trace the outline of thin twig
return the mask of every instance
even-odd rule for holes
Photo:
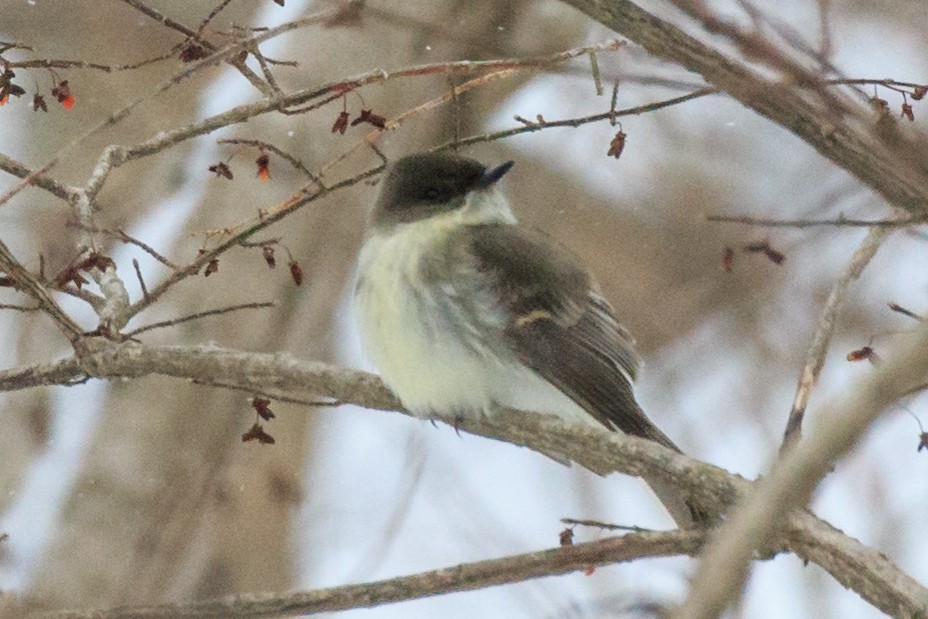
[[[245,392],[275,401],[316,408],[323,407],[337,407],[345,405],[347,403],[337,400],[308,400],[294,397],[274,392],[257,389],[253,386],[244,386],[232,383],[225,382],[206,379],[192,379],[194,384],[230,390]]]
[[[34,184],[38,185],[38,180],[57,163],[57,159],[49,162],[41,168],[31,172],[26,176],[16,185],[0,196],[0,207],[11,199],[24,188]]]
[[[121,229],[109,229],[105,228],[91,227],[88,231],[116,237],[122,242],[134,245],[140,248],[156,260],[174,271],[180,270],[182,268],[171,261],[142,241],[131,236]],[[82,224],[70,222],[66,225],[83,228]]]
[[[781,453],[796,443],[801,436],[803,419],[809,399],[823,368],[827,352],[839,313],[843,305],[850,283],[859,278],[862,271],[873,257],[883,242],[893,229],[889,227],[877,227],[871,229],[833,286],[822,310],[799,379],[794,400],[788,419],[781,448]]]
[[[211,11],[200,23],[195,34],[196,37],[200,37],[210,22],[223,10],[228,6],[232,0],[222,0],[216,7],[214,7]]]
[[[261,140],[231,137],[218,140],[218,144],[247,145],[270,151],[276,154],[291,164],[296,169],[302,173],[313,182],[322,190],[326,187],[319,176],[308,169],[303,162],[287,152],[272,144]]]
[[[140,300],[131,305],[128,311],[128,317],[134,316],[158,300],[164,293],[175,285],[196,273],[213,259],[232,246],[239,245],[254,234],[263,230],[295,211],[310,203],[346,187],[354,185],[378,174],[384,169],[385,165],[380,165],[320,190],[313,194],[299,193],[266,212],[264,217],[257,221],[249,220],[242,226],[248,226],[236,231],[230,227],[228,238],[211,250],[206,251],[190,264],[177,271],[150,291],[149,298]]]
[[[140,268],[139,263],[137,259],[133,258],[132,263],[139,283],[143,294],[143,298],[148,298],[148,291],[143,278]]]
[[[734,223],[760,227],[766,227],[803,228],[825,226],[838,227],[864,227],[868,228],[879,227],[896,228],[924,224],[928,223],[928,218],[897,218],[881,220],[862,220],[850,219],[840,216],[836,219],[826,220],[815,220],[809,219],[787,220],[760,218],[744,216],[707,215],[707,221],[727,223]]]
[[[644,532],[652,532],[653,530],[640,527],[624,525],[618,525],[590,519],[561,518],[561,522],[570,526],[583,526],[613,531],[614,530],[621,531]]]
[[[148,102],[205,68],[226,60],[262,42],[298,28],[321,23],[336,13],[337,8],[320,12],[301,19],[286,23],[247,40],[231,44],[216,51],[204,59],[191,63],[150,90],[126,105],[60,148],[55,156],[34,174],[41,174],[55,165],[68,152],[99,132],[120,122],[140,105]],[[151,9],[138,0],[122,0],[126,3],[157,19],[169,27],[182,28],[185,33],[196,34],[176,22]],[[277,108],[281,104],[280,97],[272,97],[273,93],[266,92],[267,86],[256,76],[267,99],[261,103],[269,106],[267,111]],[[26,178],[25,183],[11,190],[5,198],[7,200],[28,184],[31,178]],[[240,62],[237,66],[240,70],[248,70]],[[113,167],[123,164],[124,160],[113,163]],[[171,142],[161,140],[162,144],[167,145]]]
[[[554,121],[550,121],[546,119],[544,123],[533,123],[513,128],[465,138],[456,142],[447,142],[431,150],[438,151],[478,143],[488,142],[506,138],[524,133],[528,133],[556,127],[578,127],[585,124],[609,120],[625,116],[642,114],[687,102],[705,96],[718,93],[718,89],[711,88],[700,90],[677,97],[640,106],[607,112],[584,117]]]
[[[136,336],[144,332],[160,328],[172,327],[182,323],[200,319],[206,317],[225,314],[245,309],[258,309],[272,307],[276,306],[276,302],[259,302],[239,304],[200,312],[171,320],[162,321],[143,326],[123,335],[128,338]],[[148,298],[147,293],[144,297]]]
[[[25,312],[30,312],[37,311],[42,309],[40,305],[32,306],[26,306],[14,304],[10,304],[0,303],[0,310],[11,310]]]

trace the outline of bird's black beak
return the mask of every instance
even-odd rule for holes
[[[488,170],[475,182],[475,188],[480,189],[484,189],[493,185],[497,182],[511,169],[515,162],[511,160]]]

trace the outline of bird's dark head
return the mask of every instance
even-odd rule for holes
[[[372,214],[373,226],[385,227],[422,220],[441,214],[458,210],[468,204],[468,195],[490,189],[513,165],[512,160],[494,168],[488,168],[474,159],[446,153],[422,153],[403,157],[389,166],[382,182],[381,190]]]

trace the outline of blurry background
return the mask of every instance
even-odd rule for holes
[[[556,545],[562,516],[664,528],[672,523],[638,480],[559,466],[534,453],[400,416],[350,409],[317,410],[275,403],[274,447],[239,442],[253,418],[245,395],[159,378],[0,394],[0,534],[0,591],[28,593],[61,607],[95,607],[187,599],[238,592],[313,588],[376,579]],[[866,232],[856,229],[771,230],[706,222],[706,214],[736,213],[779,218],[886,217],[884,202],[796,138],[723,96],[714,96],[622,121],[628,144],[620,161],[605,157],[614,130],[606,123],[537,132],[467,150],[487,162],[517,160],[505,184],[521,219],[554,235],[589,263],[621,319],[636,336],[647,363],[637,391],[643,407],[689,454],[750,477],[762,472],[776,453],[808,342],[830,285]],[[281,266],[270,272],[255,249],[225,253],[218,274],[189,280],[136,320],[133,326],[229,304],[277,299],[279,307],[199,321],[142,336],[148,343],[207,344],[253,351],[280,351],[364,368],[346,298],[372,187],[362,184],[295,213],[261,237],[281,236],[307,274],[298,289]],[[309,115],[266,115],[116,170],[100,196],[99,226],[123,228],[182,265],[194,257],[201,241],[192,232],[233,224],[287,197],[305,180],[273,155],[270,183],[254,178],[254,151],[242,151],[230,161],[236,180],[216,179],[206,168],[234,152],[215,139],[233,136],[271,141],[316,170],[369,131],[359,126],[342,136],[330,133],[339,102]],[[555,0],[412,2],[371,1],[358,24],[301,30],[262,46],[265,55],[301,64],[274,70],[283,88],[300,88],[367,71],[439,61],[541,55],[608,39],[614,35]],[[916,453],[918,426],[901,409],[887,417],[823,484],[813,507],[838,528],[880,549],[920,581],[928,578],[923,526],[928,520],[928,456]],[[674,601],[685,591],[691,561],[670,558],[599,569],[591,576],[574,575],[348,613],[344,617],[616,618],[639,603]],[[183,38],[118,0],[0,0],[0,39],[33,46],[35,58],[72,58],[108,64],[135,62],[164,53]],[[916,231],[894,233],[851,293],[810,410],[869,374],[870,364],[845,362],[846,352],[872,342],[878,352],[913,324],[885,306],[891,300],[920,313],[928,308],[928,241]],[[0,109],[0,152],[38,168],[68,141],[179,69],[179,59],[125,72],[59,71],[77,97],[75,109],[33,113],[26,96]],[[827,2],[835,63],[851,77],[885,77],[923,83],[928,75],[923,37],[928,9],[914,2]],[[490,85],[463,96],[460,122],[464,136],[514,126],[513,114],[555,120],[606,111],[610,94],[597,98],[586,58]],[[138,108],[129,119],[75,149],[52,173],[66,183],[83,183],[101,149],[109,143],[131,144],[259,97],[236,71],[226,66],[205,72]],[[755,566],[740,617],[867,617],[879,615],[816,568],[786,555]],[[54,273],[76,256],[68,206],[32,188],[0,208],[0,238],[32,269],[41,253]],[[687,93],[700,79],[631,47],[598,57],[605,81],[620,79],[619,108]],[[0,313],[0,367],[7,368],[65,355],[68,346],[42,315]],[[444,77],[424,77],[363,88],[364,105],[390,118],[443,93]],[[450,107],[417,117],[380,141],[390,158],[433,146],[452,137]],[[322,7],[315,2],[289,0],[283,8],[270,1],[231,3],[207,32],[247,25],[275,26]],[[150,288],[168,270],[132,245],[107,247],[135,299],[140,295],[130,261],[138,258]],[[778,5],[778,16],[819,45],[819,3],[794,0]],[[152,1],[147,4],[194,28],[217,3]],[[782,267],[739,247],[764,239],[788,257]],[[52,86],[45,71],[19,71],[17,81],[31,93]],[[60,303],[90,329],[97,324],[87,306],[59,295]],[[377,163],[374,154],[362,151],[333,174],[347,174]],[[724,247],[737,249],[731,273],[721,268]],[[928,423],[924,401],[914,398],[910,409]],[[0,302],[22,301],[11,289],[1,289]],[[901,102],[894,92],[880,90],[895,111]],[[596,539],[602,533],[578,529],[576,540]],[[673,16],[664,3],[646,3],[645,8]],[[346,102],[354,115],[362,102],[351,94]],[[0,193],[17,182],[2,174]],[[916,126],[926,111],[915,105]]]

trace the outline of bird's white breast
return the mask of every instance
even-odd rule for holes
[[[360,254],[356,307],[363,349],[387,383],[411,412],[424,416],[435,410],[468,412],[487,410],[491,404],[485,382],[486,367],[493,364],[492,356],[480,354],[468,347],[456,332],[447,328],[446,321],[421,274],[422,257],[432,251],[448,231],[428,221],[407,224],[386,234],[374,234],[366,242]]]

